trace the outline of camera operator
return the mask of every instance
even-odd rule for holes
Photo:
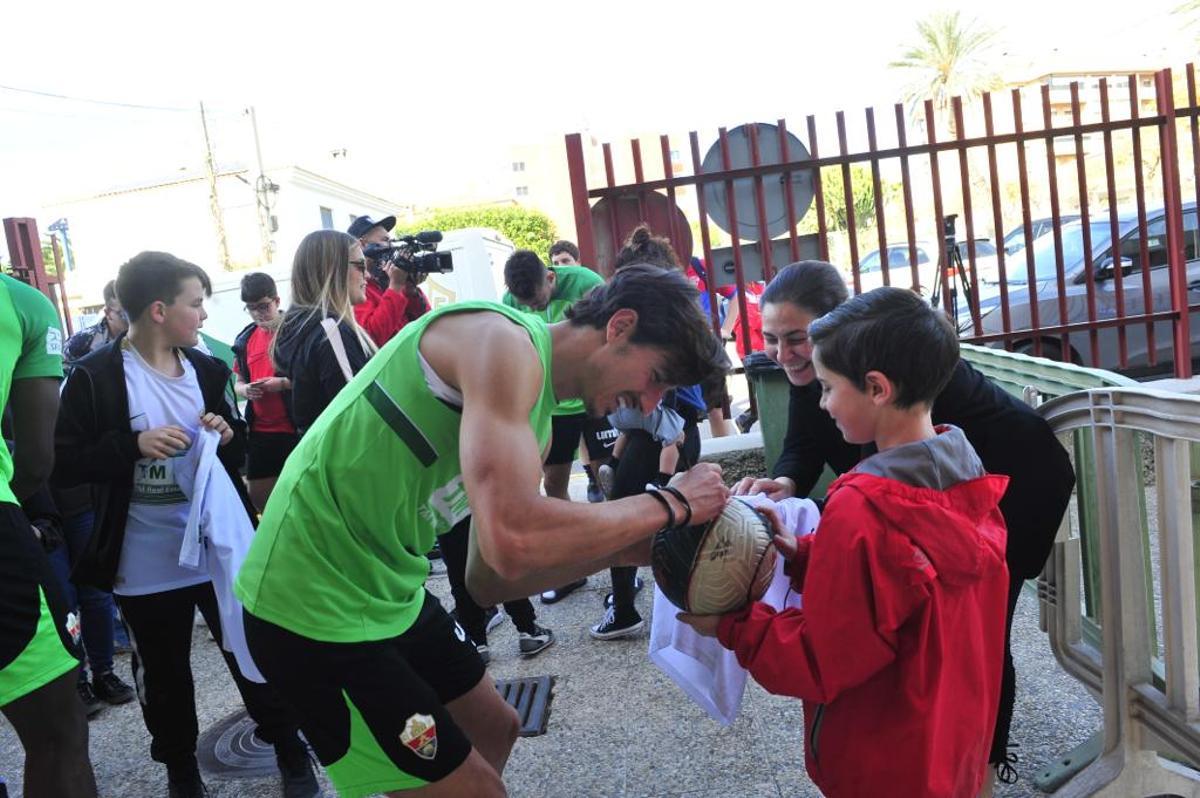
[[[424,279],[425,274],[406,271],[402,258],[382,262],[367,258],[368,276],[365,301],[354,308],[356,321],[381,348],[406,324],[429,311],[429,303],[417,284]],[[396,219],[393,215],[376,221],[366,215],[355,218],[347,232],[356,238],[364,249],[373,244],[387,244],[390,240],[390,231],[395,227]]]

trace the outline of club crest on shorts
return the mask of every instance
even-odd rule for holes
[[[423,759],[431,760],[436,756],[437,748],[437,741],[435,721],[431,716],[417,713],[408,718],[400,735],[401,742],[415,754]]]

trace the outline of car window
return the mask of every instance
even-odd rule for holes
[[[1168,264],[1168,253],[1165,217],[1160,216],[1148,223],[1146,240],[1147,252],[1151,269],[1160,268]],[[1121,241],[1120,251],[1123,261],[1130,261],[1129,265],[1124,266],[1125,271],[1141,269],[1141,232],[1136,228]],[[1197,258],[1199,231],[1196,210],[1191,210],[1184,213],[1183,222],[1185,260],[1193,260]]]
[[[898,247],[890,249],[888,259],[889,269],[903,268],[909,266],[909,260],[907,251],[907,247],[903,248]]]
[[[975,245],[976,257],[992,256],[996,255],[997,249],[989,240],[976,240]]]
[[[1078,223],[1062,225],[1061,233],[1063,256],[1064,274],[1068,276],[1079,267],[1084,258],[1083,226]],[[1035,264],[1035,278],[1040,281],[1055,279],[1057,274],[1057,262],[1054,235],[1046,235],[1034,241],[1031,249]],[[1093,252],[1106,248],[1111,240],[1111,228],[1107,222],[1101,223],[1089,224]],[[1009,278],[1010,282],[1025,282],[1025,270],[1019,267],[1014,269],[1010,267]]]
[[[870,253],[861,259],[859,263],[859,273],[861,274],[880,270],[880,264],[881,260],[879,251],[877,250]]]

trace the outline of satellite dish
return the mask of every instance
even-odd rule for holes
[[[762,180],[768,238],[773,238],[787,232],[804,216],[810,206],[814,196],[812,171],[807,170],[763,176]],[[750,127],[756,130],[760,165],[764,166],[782,163],[778,126],[765,123],[738,126],[727,133],[730,157],[729,170],[753,166]],[[746,177],[733,181],[733,196],[736,206],[738,221],[736,234],[740,240],[754,241],[761,237],[757,210],[754,178]],[[705,184],[704,192],[708,214],[717,226],[733,235],[725,181]],[[709,149],[702,163],[701,174],[708,174],[725,171],[719,138]],[[788,161],[810,160],[810,155],[803,143],[789,132],[787,136]],[[794,219],[788,216],[785,180],[791,184],[795,214]]]
[[[667,196],[657,192],[647,192],[639,203],[638,196],[603,197],[591,207],[593,235],[596,246],[596,267],[603,276],[611,276],[616,256],[633,230],[642,223],[647,224],[653,235],[671,239],[671,220],[674,216],[677,239],[670,242],[683,266],[687,264],[693,254],[693,240],[690,225],[685,215]]]

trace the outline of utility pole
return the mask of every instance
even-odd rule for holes
[[[264,266],[272,262],[275,249],[275,243],[272,238],[275,226],[271,211],[271,203],[272,193],[278,190],[278,186],[271,182],[266,176],[263,162],[254,106],[249,106],[245,112],[250,118],[254,140],[259,173],[255,183],[256,204],[263,261]]]
[[[231,265],[223,216],[218,199],[215,168],[203,102],[200,102],[200,112],[206,153],[205,166],[210,192],[210,208],[215,224],[218,242],[218,256],[221,267],[225,270],[229,270]]]

